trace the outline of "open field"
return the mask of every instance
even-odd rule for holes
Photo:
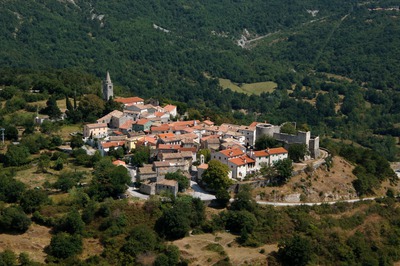
[[[62,127],[59,132],[57,132],[63,139],[64,140],[70,139],[71,138],[70,133],[77,132],[82,132],[83,130],[81,126],[79,125],[74,124],[72,125],[66,125],[62,126]]]
[[[173,244],[179,247],[182,256],[190,261],[189,265],[213,265],[219,261],[224,260],[227,256],[232,265],[266,265],[266,255],[273,251],[278,250],[277,245],[266,245],[256,248],[241,247],[234,241],[237,236],[224,232],[222,233],[210,234],[192,235],[173,242]],[[265,250],[264,254],[260,253],[261,248]],[[209,247],[216,247],[213,249]]]
[[[46,255],[44,252],[44,248],[50,244],[51,237],[49,228],[32,223],[28,230],[23,234],[0,234],[0,252],[1,252],[7,249],[11,250],[17,254],[19,254],[23,252],[28,254],[30,258],[34,261],[45,263],[44,262]]]
[[[249,83],[239,84],[231,82],[229,79],[219,79],[219,82],[221,86],[225,89],[229,88],[233,91],[244,93],[250,95],[252,94],[259,95],[263,92],[273,92],[273,91],[277,86],[278,85],[274,82],[269,81],[265,82]]]
[[[90,172],[94,169],[93,168],[89,168],[82,166],[75,165],[72,160],[67,161],[69,162],[64,163],[64,167],[62,171],[58,171],[48,168],[47,173],[37,172],[37,167],[33,165],[28,169],[17,171],[15,178],[22,182],[30,188],[43,187],[43,185],[47,180],[50,184],[56,182],[60,173],[64,171],[82,171],[87,173],[85,177],[81,182],[86,183],[91,180],[91,176]],[[52,166],[53,162],[51,160],[50,165]]]
[[[57,105],[61,111],[61,112],[65,112],[66,108],[66,100],[64,99],[60,99],[62,100],[57,100]],[[38,105],[38,106],[43,108],[47,106],[46,105],[47,100],[42,100],[44,101],[39,101],[30,103],[30,105]],[[73,104],[73,99],[70,98],[71,103]]]

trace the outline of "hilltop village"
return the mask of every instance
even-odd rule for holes
[[[83,131],[83,138],[86,143],[99,150],[103,156],[112,150],[123,148],[128,151],[144,146],[149,148],[152,164],[145,164],[135,170],[136,179],[141,182],[140,191],[146,194],[158,194],[165,189],[176,195],[179,187],[176,180],[165,180],[165,174],[179,171],[186,174],[190,178],[190,173],[197,172],[197,180],[201,181],[202,175],[208,167],[203,154],[198,157],[198,150],[209,150],[211,159],[218,160],[229,167],[229,178],[238,181],[243,181],[246,176],[259,172],[263,165],[272,166],[278,161],[288,158],[288,147],[293,144],[305,144],[308,148],[309,158],[319,158],[319,137],[311,136],[310,131],[306,132],[298,131],[297,135],[281,133],[281,126],[264,123],[254,122],[249,125],[239,125],[229,124],[215,125],[211,120],[203,120],[177,121],[177,106],[172,105],[160,106],[157,101],[153,100],[145,104],[145,100],[139,97],[132,97],[126,98],[114,97],[113,85],[108,71],[106,78],[102,83],[103,100],[112,99],[123,106],[123,111],[115,110],[104,116],[97,119],[97,123],[85,124]],[[283,143],[283,147],[269,148],[262,150],[254,150],[256,140],[264,135],[269,136]],[[121,160],[114,163],[125,165]]]

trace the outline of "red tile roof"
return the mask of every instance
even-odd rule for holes
[[[165,115],[165,113],[161,112],[156,112],[153,114],[157,117],[161,117]]]
[[[158,149],[161,150],[178,150],[182,147],[179,145],[163,144],[159,144]]]
[[[109,142],[102,142],[101,145],[104,149],[114,147],[116,147],[122,146],[126,143],[123,141],[111,141]]]
[[[267,151],[266,153],[266,150],[262,150],[260,151],[254,151],[254,155],[257,157],[266,157],[270,155]]]
[[[239,156],[241,157],[229,159],[230,162],[238,166],[244,165],[250,163],[254,163],[255,161],[246,155],[243,156]]]
[[[220,153],[221,153],[226,156],[230,158],[233,157],[235,157],[243,155],[244,153],[243,151],[237,148],[233,149],[228,149],[220,151]]]
[[[155,146],[157,141],[154,137],[146,136],[144,137],[143,137],[139,139],[138,138],[138,143],[142,144],[147,141],[149,143],[153,146]]]
[[[164,108],[164,110],[168,112],[172,112],[173,110],[177,108],[176,106],[172,105],[166,105]]]
[[[162,134],[158,134],[158,137],[162,139],[170,138],[175,137],[175,134],[173,133],[166,133]]]
[[[255,127],[259,124],[262,124],[259,122],[253,122],[248,126],[251,127]]]
[[[200,164],[200,165],[196,167],[199,169],[204,169],[204,170],[208,169],[208,164],[204,164],[206,163],[202,164]]]
[[[191,151],[193,153],[197,152],[197,148],[195,147],[180,147],[179,150],[181,152],[187,151]]]
[[[135,122],[131,120],[129,120],[127,121],[118,128],[122,129],[126,129],[124,130],[132,129],[132,126]]]
[[[190,120],[192,121],[180,121],[171,123],[171,125],[176,126],[194,126],[195,123],[198,124],[201,122],[198,120],[194,120],[196,121]]]
[[[119,165],[123,166],[126,166],[126,163],[124,161],[118,160],[116,160],[112,162],[114,165],[121,166]]]
[[[268,153],[272,155],[273,154],[281,154],[288,153],[288,152],[285,148],[281,147],[277,147],[279,148],[271,148],[268,150],[267,151]]]
[[[215,123],[209,120],[204,120],[203,123],[208,126],[213,126],[214,124]]]
[[[125,104],[132,104],[140,102],[144,102],[144,100],[142,98],[138,97],[130,97],[126,98],[117,98],[113,100],[116,102],[117,102]]]
[[[147,119],[141,119],[139,120],[138,120],[136,124],[140,125],[144,125],[150,121]]]
[[[152,126],[151,129],[153,131],[168,131],[170,128],[171,127],[167,124],[162,124],[164,125],[156,126]]]

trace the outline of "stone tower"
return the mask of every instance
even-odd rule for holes
[[[106,102],[107,101],[111,98],[113,98],[113,84],[111,80],[109,72],[107,71],[106,79],[102,81],[102,90],[103,98]]]

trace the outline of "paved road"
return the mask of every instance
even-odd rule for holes
[[[300,205],[315,206],[324,204],[328,204],[330,205],[341,202],[345,202],[352,203],[360,201],[370,200],[374,200],[381,197],[370,197],[368,198],[363,198],[347,200],[342,200],[326,202],[305,203],[302,202],[298,203],[278,202],[277,202],[257,201],[258,204],[263,205],[283,206],[302,206]]]

